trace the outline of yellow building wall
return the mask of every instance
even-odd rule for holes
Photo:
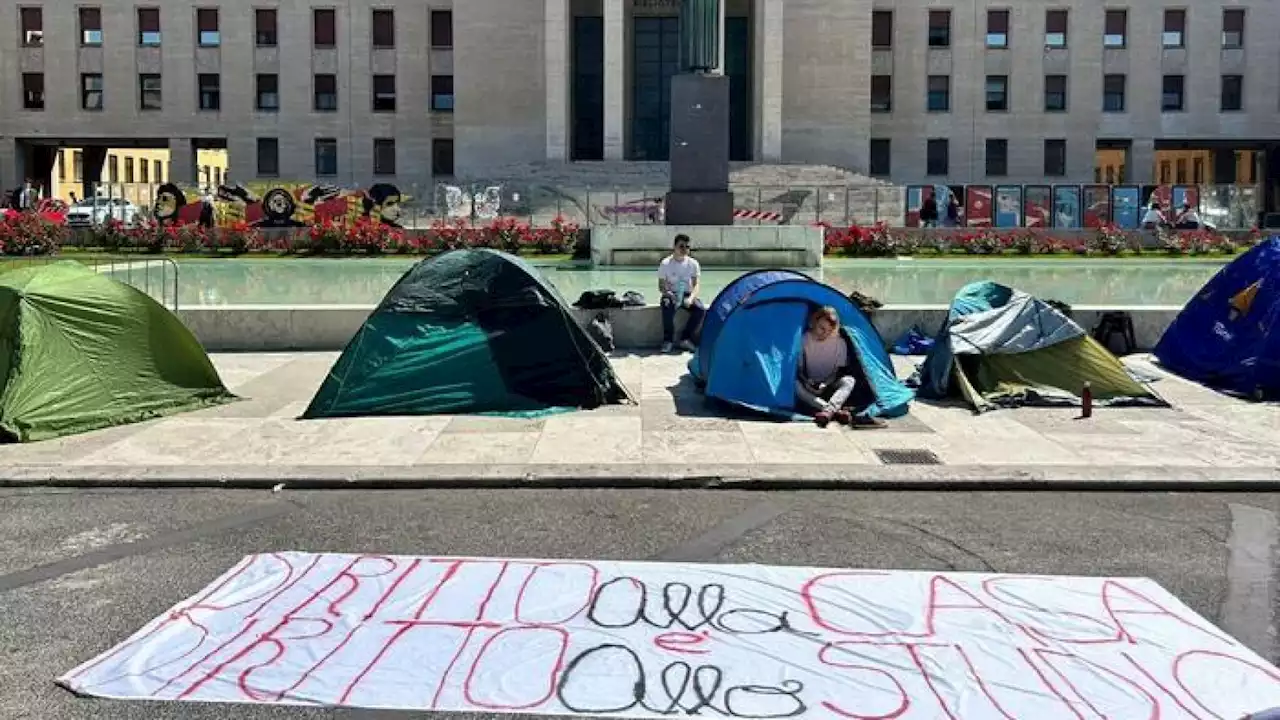
[[[1200,185],[1213,184],[1213,150],[1156,150],[1152,176],[1157,185]],[[1095,156],[1095,182],[1110,184],[1123,184],[1131,181],[1132,173],[1127,172],[1125,151],[1121,149],[1097,149]],[[1256,170],[1257,152],[1249,150],[1236,150],[1236,173],[1235,184],[1240,185],[1254,185],[1258,182]]]
[[[170,180],[170,158],[168,149],[122,148],[109,148],[100,175],[99,196],[123,197],[140,206],[151,206],[157,186]],[[57,154],[52,174],[52,196],[70,202],[83,196],[82,180],[85,173],[83,149],[77,148],[62,148]],[[202,149],[197,151],[197,176],[199,185],[216,187],[225,181],[228,165],[227,151],[219,149]]]

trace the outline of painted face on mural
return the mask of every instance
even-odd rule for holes
[[[289,215],[291,210],[289,206],[288,198],[282,193],[272,193],[266,200],[266,209],[274,215],[283,216]]]
[[[379,208],[379,216],[382,221],[390,223],[397,223],[402,216],[403,210],[401,203],[401,196],[397,195],[392,195],[383,200]]]
[[[161,191],[157,196],[155,202],[155,213],[157,217],[164,218],[171,218],[176,215],[178,206],[177,199],[173,193],[165,191]]]

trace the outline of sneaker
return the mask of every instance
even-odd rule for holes
[[[836,422],[842,425],[850,425],[853,419],[849,411],[842,409],[835,412],[833,417]]]
[[[683,340],[679,343],[679,347],[686,351],[691,352],[695,352],[697,348],[691,340]]]
[[[671,342],[663,342],[661,348],[661,353],[670,353],[673,347]]]
[[[888,424],[885,421],[865,415],[858,415],[853,417],[850,425],[855,429],[866,430],[887,428]]]
[[[814,417],[815,424],[820,428],[826,428],[832,419],[832,414],[825,411],[817,413]]]

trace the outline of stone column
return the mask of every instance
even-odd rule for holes
[[[197,184],[200,180],[197,176],[197,154],[194,144],[190,138],[170,138],[169,143],[170,160],[167,181],[181,185],[185,184],[192,185]]]
[[[626,43],[625,0],[603,0],[604,24],[604,157],[608,160],[624,159],[625,133]]]
[[[1144,139],[1134,138],[1128,153],[1126,174],[1128,182],[1136,184],[1154,184],[1157,180],[1155,169],[1155,153],[1154,140],[1149,138]]]
[[[726,73],[725,65],[726,59],[726,47],[727,43],[726,32],[726,16],[728,0],[721,0],[719,4],[718,57],[718,61],[716,73],[722,75]]]
[[[17,149],[17,141],[9,137],[0,138],[0,193],[6,193],[21,186],[23,179],[23,169],[20,154]]]
[[[570,96],[570,45],[572,17],[569,0],[544,0],[544,19],[546,106],[546,158],[551,161],[563,162],[569,160]]]
[[[756,162],[778,162],[782,159],[783,57],[784,9],[782,0],[755,0],[753,5],[754,27],[754,61],[756,81],[755,114]]]

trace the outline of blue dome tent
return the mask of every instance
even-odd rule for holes
[[[707,396],[773,415],[795,416],[795,381],[801,357],[801,341],[808,315],[817,307],[832,306],[841,318],[842,329],[857,355],[869,391],[866,413],[874,417],[894,417],[905,413],[913,393],[897,379],[883,341],[867,317],[844,294],[803,274],[787,270],[762,270],[743,275],[724,289],[711,304],[704,322],[699,350],[690,361],[689,370]]]
[[[1184,308],[1159,341],[1153,353],[1162,366],[1187,379],[1227,392],[1263,399],[1280,399],[1280,235],[1259,244],[1219,271]]]

